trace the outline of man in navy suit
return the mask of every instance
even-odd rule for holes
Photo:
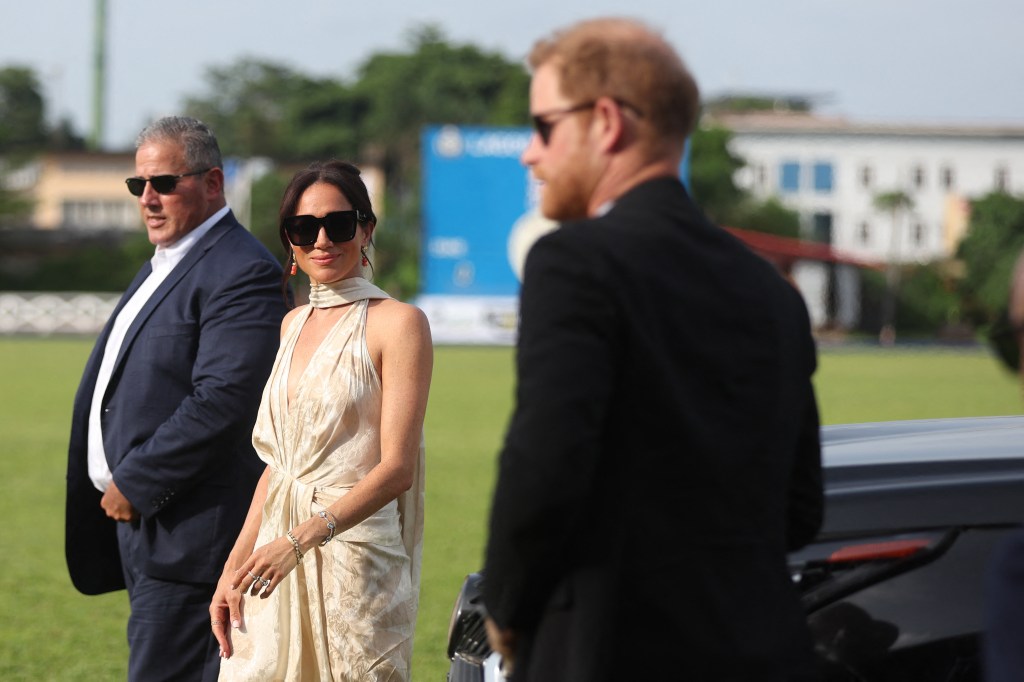
[[[570,27],[533,47],[530,106],[536,132],[522,156],[540,186],[540,209],[562,225],[538,240],[527,255],[521,297],[515,409],[504,442],[493,503],[484,575],[489,640],[512,666],[515,682],[629,680],[805,681],[816,676],[811,640],[786,565],[786,551],[811,541],[820,526],[823,507],[818,416],[811,378],[817,361],[807,311],[798,291],[730,234],[705,220],[677,175],[687,137],[697,119],[698,95],[695,82],[672,48],[648,27],[625,20],[593,20]]]
[[[226,557],[243,521],[262,467],[251,446],[251,431],[260,397],[278,346],[279,326],[286,309],[281,286],[281,268],[269,251],[238,223],[226,204],[221,155],[215,138],[206,125],[192,118],[166,117],[142,130],[136,144],[136,175],[126,181],[139,206],[155,254],[134,279],[100,335],[85,368],[74,402],[67,473],[66,556],[72,582],[83,594],[97,594],[127,588],[131,609],[128,625],[129,680],[211,680],[216,678],[220,659],[210,626],[208,607]]]

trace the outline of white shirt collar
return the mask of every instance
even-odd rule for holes
[[[226,215],[230,208],[225,205],[222,209],[218,210],[205,221],[169,246],[158,245],[151,260],[151,264],[154,272],[168,272],[182,260],[196,243],[215,225]]]

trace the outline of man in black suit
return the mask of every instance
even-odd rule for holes
[[[262,467],[251,446],[251,431],[261,393],[276,353],[280,322],[286,310],[281,288],[281,268],[272,255],[237,221],[226,204],[221,156],[214,134],[195,118],[167,117],[144,129],[137,140],[136,176],[127,180],[129,192],[138,197],[142,217],[155,253],[136,276],[101,333],[87,364],[74,402],[67,473],[66,556],[72,583],[84,594],[96,594],[127,588],[131,609],[128,626],[129,680],[215,680],[220,660],[210,626],[208,606],[228,552],[242,524]]]
[[[491,515],[483,581],[490,642],[513,665],[513,680],[814,680],[812,645],[786,565],[786,551],[811,541],[820,526],[823,506],[818,416],[811,378],[817,359],[806,308],[798,292],[767,263],[701,215],[678,177],[685,141],[697,118],[698,87],[673,49],[648,27],[615,19],[583,22],[538,43],[532,50],[530,104],[536,132],[522,158],[540,183],[541,212],[563,225],[537,241],[526,259],[518,345],[516,406],[504,442]]]

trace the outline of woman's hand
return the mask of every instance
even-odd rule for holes
[[[235,571],[231,587],[241,595],[247,592],[250,596],[258,596],[264,599],[270,596],[276,588],[297,565],[296,557],[292,543],[286,536],[282,536],[256,549],[246,561]],[[234,627],[234,617],[232,623]]]
[[[259,532],[262,510],[266,498],[270,469],[266,466],[257,484],[244,524],[224,566],[209,608],[212,630],[219,643],[221,656],[226,659],[232,655],[229,622],[236,628],[243,627],[242,616],[243,602],[241,593],[235,590],[236,570],[241,558],[251,554]]]
[[[229,625],[232,629],[244,629],[244,594],[264,599],[270,596],[274,590],[297,565],[293,545],[287,537],[280,537],[255,550],[238,568],[232,571],[227,566],[220,579],[210,606],[211,627],[220,646],[222,658],[229,658],[232,654]]]
[[[229,622],[236,628],[242,627],[242,620],[243,602],[241,593],[232,586],[235,572],[226,567],[220,579],[210,605],[211,629],[220,646],[220,654],[222,658],[229,658],[232,653]]]

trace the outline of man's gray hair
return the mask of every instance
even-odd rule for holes
[[[169,142],[180,145],[184,151],[185,161],[190,171],[216,167],[222,168],[223,164],[220,149],[214,134],[206,124],[194,118],[179,116],[169,116],[157,120],[149,125],[140,132],[135,143],[136,149],[148,143]]]

